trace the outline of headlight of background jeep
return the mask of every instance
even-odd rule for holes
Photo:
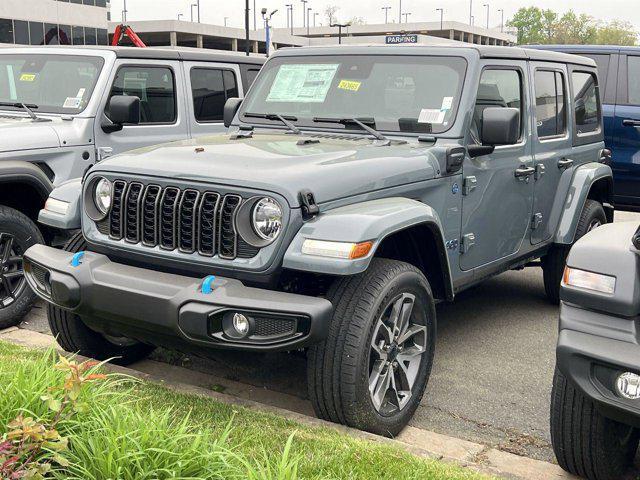
[[[576,288],[594,291],[606,294],[612,294],[615,292],[616,278],[612,276],[591,272],[573,268],[567,266],[564,271],[563,280],[564,285]]]
[[[109,210],[111,206],[112,198],[112,185],[110,181],[105,178],[101,178],[95,183],[94,192],[94,202],[97,208],[102,214],[106,214]]]
[[[281,208],[277,201],[269,197],[264,197],[254,205],[252,213],[252,225],[255,232],[260,238],[266,241],[271,242],[277,238],[282,228],[283,213]]]

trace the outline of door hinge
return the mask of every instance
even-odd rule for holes
[[[463,235],[460,245],[460,252],[463,254],[468,252],[475,244],[475,234],[473,233],[468,233],[470,234]]]
[[[113,152],[113,148],[109,147],[101,147],[97,148],[97,161],[101,161],[111,156]]]
[[[536,230],[542,224],[543,218],[543,214],[541,213],[535,213],[532,218],[531,224],[531,228],[532,230]]]
[[[546,170],[546,168],[544,164],[540,163],[536,165],[534,177],[536,181],[540,179],[544,174]]]
[[[466,196],[467,195],[468,195],[476,188],[477,184],[477,180],[475,176],[468,176],[463,179],[463,183],[462,194]]]

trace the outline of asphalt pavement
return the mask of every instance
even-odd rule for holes
[[[438,305],[438,335],[434,368],[423,400],[412,421],[413,426],[480,443],[514,453],[548,461],[553,460],[549,434],[549,402],[555,359],[555,347],[557,336],[558,308],[546,302],[541,269],[533,267],[502,274],[460,294],[454,303]],[[306,398],[305,357],[295,354],[248,355],[222,351],[213,359],[199,359],[161,350],[154,353],[154,359],[184,366],[228,380],[298,397],[303,403]],[[49,333],[44,306],[39,303],[19,327]],[[616,212],[616,221],[630,220],[640,222],[640,214]]]

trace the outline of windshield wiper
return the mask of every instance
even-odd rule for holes
[[[283,116],[279,114],[269,113],[244,113],[243,116],[251,118],[263,118],[269,120],[277,120],[284,124],[292,133],[296,134],[300,134],[302,133],[299,128],[294,125],[291,121],[297,121],[297,117],[293,116]]]
[[[344,125],[356,125],[369,133],[378,140],[385,142],[384,145],[388,145],[391,143],[389,139],[381,133],[368,125],[367,123],[375,125],[375,120],[372,118],[332,118],[314,117],[312,121],[319,123],[336,123]]]
[[[29,116],[32,120],[37,122],[50,121],[50,119],[40,118],[34,113],[32,109],[36,109],[39,108],[38,105],[32,104],[27,104],[20,102],[0,102],[0,106],[20,108],[26,111]]]

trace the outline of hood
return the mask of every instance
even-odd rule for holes
[[[438,163],[431,149],[419,144],[396,144],[389,146],[376,146],[373,141],[359,137],[321,135],[311,136],[284,134],[254,134],[253,138],[232,139],[227,135],[219,135],[145,148],[112,157],[96,165],[93,171],[105,171],[136,175],[165,177],[275,192],[285,197],[292,208],[299,206],[299,192],[304,189],[312,190],[318,203],[434,178],[439,169]]]
[[[92,131],[92,119],[88,118],[69,117],[69,120],[64,120],[60,117],[52,116],[44,117],[52,121],[40,122],[34,122],[27,116],[0,115],[0,153],[38,149],[55,148],[91,144]]]

